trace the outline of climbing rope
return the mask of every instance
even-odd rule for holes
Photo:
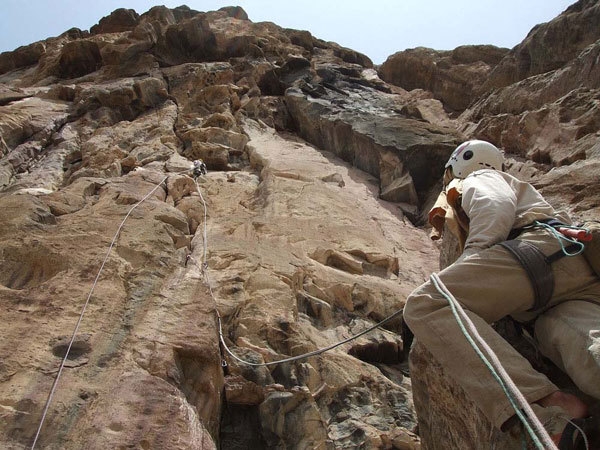
[[[558,230],[556,226],[542,222],[536,221],[534,226],[540,227],[546,229],[551,233],[561,246],[561,250],[565,256],[570,257],[576,256],[582,253],[585,249],[585,244],[574,238],[572,238]],[[565,225],[561,225],[560,230],[570,230],[572,231],[589,233],[589,231],[581,227]],[[568,249],[564,242],[570,243],[576,250],[572,254]]]
[[[205,272],[208,266],[207,259],[208,250],[207,235],[207,208],[206,203],[203,196],[198,184],[197,177],[194,177],[194,181],[196,188],[196,190],[202,202],[203,206],[204,213],[203,232],[203,261],[202,268]]]
[[[111,242],[85,301],[58,370],[45,404],[39,424],[31,446],[31,450],[35,449],[62,374],[86,311],[104,268],[125,223],[133,211],[143,203],[167,180],[169,176],[165,176],[144,197],[130,208],[118,227]],[[325,348],[302,355],[277,361],[258,364],[239,358],[230,350],[225,341],[222,329],[222,320],[217,308],[215,308],[218,321],[219,341],[228,354],[241,363],[254,366],[266,366],[299,360],[320,354],[349,342],[379,327],[398,315],[401,311],[396,312],[374,326],[350,338]],[[208,275],[208,267],[207,258],[208,252],[207,229],[207,206],[197,181],[198,176],[206,174],[206,168],[195,161],[193,167],[183,172],[184,174],[193,171],[196,189],[204,208],[203,251],[203,260],[201,268],[211,296],[216,303],[215,298]],[[226,365],[224,358],[222,363]]]
[[[523,395],[514,383],[491,348],[483,339],[478,332],[475,326],[462,307],[440,279],[434,272],[431,276],[431,281],[440,294],[448,301],[457,322],[462,332],[472,347],[488,368],[493,376],[500,385],[516,413],[528,432],[536,447],[542,450],[558,450],[555,445]]]
[[[36,445],[47,415],[50,405],[52,401],[61,376],[85,313],[102,272],[108,260],[109,256],[126,221],[134,210],[144,202],[167,180],[168,176],[165,176],[158,184],[139,201],[131,207],[120,224],[110,244],[103,261],[99,269],[82,309],[70,340],[64,356],[63,357],[49,394],[43,411],[42,416],[33,441],[31,448],[33,450]],[[182,173],[190,172],[191,169]]]
[[[578,425],[572,420],[567,419],[567,422],[571,424],[574,428],[578,430],[580,434],[583,439],[585,448],[586,450],[590,450],[589,443],[589,441],[587,437],[584,429]]]
[[[220,316],[218,316],[219,337],[222,345],[229,355],[242,364],[250,366],[271,366],[296,361],[305,359],[314,356],[319,355],[333,349],[350,342],[378,328],[401,313],[403,310],[399,310],[380,322],[346,339],[326,347],[309,352],[304,354],[275,361],[260,363],[255,363],[244,360],[234,354],[229,348],[225,342],[222,330],[222,325]]]

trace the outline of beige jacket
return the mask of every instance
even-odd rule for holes
[[[528,225],[537,220],[556,218],[567,224],[571,223],[570,219],[566,214],[557,212],[541,195],[531,184],[521,181],[506,173],[488,169],[484,169],[471,174],[452,188],[452,183],[445,194],[447,203],[453,210],[456,217],[460,218],[463,212],[467,219],[465,234],[463,257],[482,249],[490,247],[507,239],[511,230]],[[435,229],[439,229],[439,219],[434,212],[435,206],[430,213],[430,221]]]

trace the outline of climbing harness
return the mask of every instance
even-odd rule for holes
[[[541,450],[557,450],[556,446],[524,397],[501,364],[498,358],[493,351],[480,335],[475,326],[459,303],[443,283],[435,272],[430,278],[432,283],[438,291],[448,302],[462,332],[477,354],[490,371],[492,375],[500,385],[512,406],[537,448]]]
[[[550,231],[557,240],[561,246],[561,250],[548,258],[554,259],[558,259],[564,256],[569,257],[576,256],[584,252],[585,248],[584,242],[589,242],[592,238],[592,236],[588,230],[581,227],[565,225],[555,220],[550,220],[548,221],[535,221],[534,226],[540,227]],[[571,244],[565,247],[565,243]]]
[[[592,241],[593,235],[587,228],[583,227],[566,225],[555,219],[541,220],[535,221],[530,225],[512,230],[508,237],[508,241],[515,239],[525,231],[537,228],[542,228],[547,230],[556,238],[560,245],[561,249],[549,257],[552,262],[564,256],[568,257],[580,255],[585,249],[585,243]],[[568,247],[565,243],[569,244]]]
[[[527,241],[517,240],[508,240],[498,244],[505,248],[515,257],[526,272],[529,278],[534,291],[534,305],[528,311],[535,311],[541,309],[549,302],[552,297],[554,289],[554,278],[550,262],[539,248],[533,244]]]
[[[531,312],[542,310],[550,301],[553,295],[555,282],[551,264],[564,257],[571,257],[579,255],[585,251],[585,242],[589,242],[592,237],[588,230],[580,227],[570,226],[564,224],[554,219],[545,221],[536,221],[531,225],[514,230],[508,240],[498,243],[514,256],[526,272],[531,283],[534,293],[534,305],[527,311]],[[525,240],[518,239],[519,235],[527,229],[542,228],[548,230],[557,240],[562,248],[551,255],[547,256],[535,245]]]

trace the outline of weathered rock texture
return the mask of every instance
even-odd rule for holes
[[[379,69],[379,73],[382,79],[408,90],[421,89],[432,92],[437,99],[441,100],[448,109],[454,111],[462,111],[478,98],[483,86],[493,70],[508,52],[508,50],[488,45],[486,46],[462,46],[450,51],[438,51],[422,47],[399,52],[389,57]]]
[[[489,138],[513,156],[511,170],[538,184],[553,201],[562,202],[577,216],[599,217],[598,158],[597,82],[595,28],[563,52],[564,60],[487,92],[485,79],[516,58],[515,52],[486,46],[459,48],[450,53],[419,50],[406,54],[415,64],[396,78],[392,64],[377,71],[367,56],[300,31],[251,21],[239,6],[205,13],[185,8],[156,7],[143,14],[120,8],[88,31],[74,30],[0,55],[0,305],[3,322],[0,343],[0,447],[11,449],[30,448],[53,383],[83,308],[87,305],[36,445],[47,449],[112,448],[323,448],[416,449],[420,446],[398,315],[379,329],[321,355],[274,366],[247,366],[232,358],[220,344],[217,317],[222,317],[224,341],[239,358],[257,364],[299,355],[342,341],[402,309],[407,294],[437,269],[438,251],[423,228],[426,210],[439,191],[442,167],[455,145],[470,136]],[[432,414],[448,414],[440,405],[453,406],[467,422],[477,415],[468,402],[448,403],[447,392],[413,369],[417,411],[423,411],[423,392],[429,391]],[[423,443],[429,448],[444,448],[461,429],[422,427]],[[565,13],[571,27],[598,12],[593,2],[579,2]],[[480,430],[460,441],[475,448],[488,446],[490,434]],[[190,169],[195,159],[202,159],[210,170],[194,184]],[[441,368],[424,358],[422,371],[441,376]],[[534,30],[560,33],[562,27],[552,22]],[[550,55],[553,39],[534,41]]]
[[[39,448],[392,448],[418,448],[409,383],[400,366],[404,359],[398,317],[383,328],[321,356],[269,368],[244,366],[219,351],[217,310],[222,318],[225,338],[236,354],[252,362],[269,362],[324,347],[363,330],[400,309],[409,291],[422,281],[437,257],[425,234],[410,222],[404,212],[417,219],[419,200],[436,181],[422,176],[429,157],[441,161],[459,140],[457,132],[412,120],[393,112],[403,104],[374,73],[367,57],[301,32],[248,21],[241,8],[208,13],[158,7],[140,15],[130,10],[117,10],[88,32],[75,30],[2,56],[1,159],[2,210],[0,294],[3,320],[0,370],[3,448],[24,448],[31,445],[56,373],[89,292],[95,286],[37,443]],[[316,99],[332,116],[347,111],[348,117],[335,132],[318,128],[311,105]],[[371,117],[384,110],[390,121],[385,130],[360,124],[360,109],[370,108]],[[154,192],[129,215],[95,285],[94,281],[119,225],[132,207],[156,187]],[[199,180],[200,197],[189,170],[194,159],[204,159],[210,172]],[[301,129],[307,139],[331,139],[317,149],[290,132]],[[327,70],[327,87],[316,71]],[[391,125],[406,128],[401,139]],[[347,101],[350,96],[362,96],[362,103]],[[402,206],[382,199],[402,200]]]

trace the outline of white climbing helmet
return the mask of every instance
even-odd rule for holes
[[[454,177],[463,179],[476,170],[485,169],[489,169],[502,170],[504,159],[502,152],[495,146],[488,142],[480,140],[471,140],[463,143],[455,149],[444,168],[452,168]]]

